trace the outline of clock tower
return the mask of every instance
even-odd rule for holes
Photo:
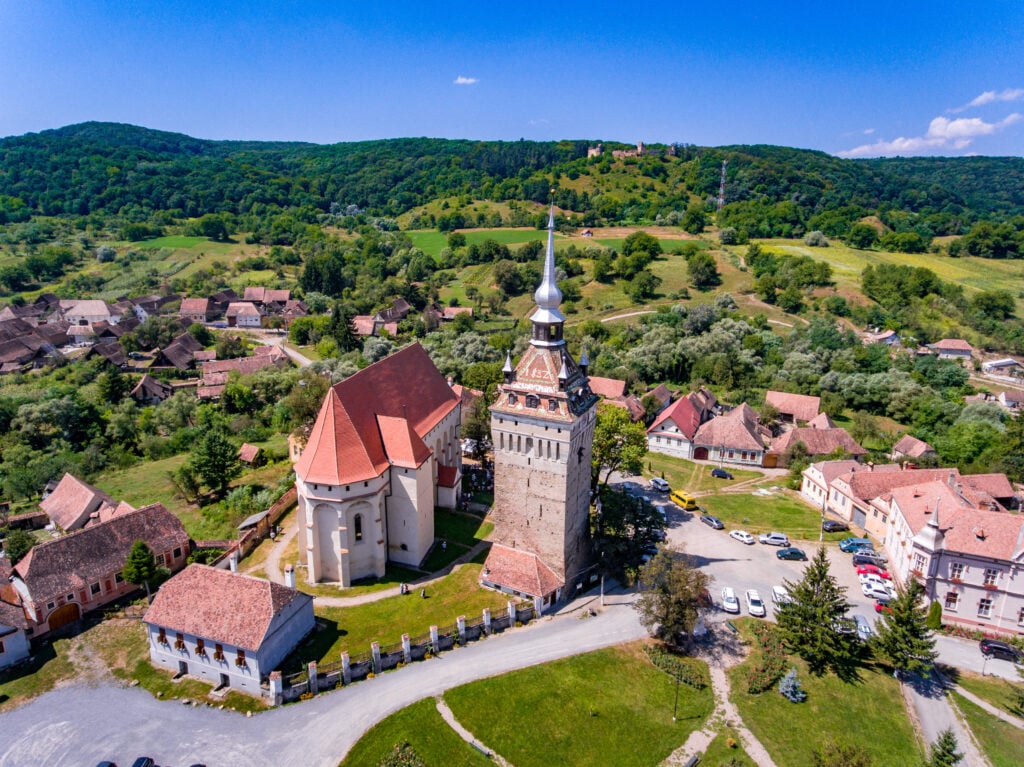
[[[509,353],[503,369],[504,379],[491,410],[491,431],[494,456],[494,543],[481,578],[485,584],[551,604],[574,595],[578,585],[589,577],[590,553],[589,525],[591,458],[597,398],[589,386],[586,364],[577,364],[567,350],[564,338],[565,318],[559,310],[562,296],[556,283],[554,252],[554,208],[549,215],[547,246],[542,281],[535,293],[536,309],[531,317],[532,333],[529,347],[514,367]]]

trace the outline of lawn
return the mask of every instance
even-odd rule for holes
[[[297,576],[297,589],[314,596],[335,597],[354,597],[372,593],[396,587],[403,583],[409,583],[424,576],[424,572],[403,567],[399,565],[387,564],[384,578],[365,578],[354,581],[350,587],[345,589],[329,584],[308,584],[301,575]],[[288,549],[294,547],[297,555],[297,548],[294,540]]]
[[[956,670],[956,681],[958,685],[994,706],[1015,716],[1020,716],[1020,712],[1016,710],[1015,693],[1024,686],[1020,683],[1015,685],[1007,680],[998,677],[984,676],[968,671]]]
[[[951,698],[962,714],[985,755],[994,767],[1018,767],[1021,763],[1021,756],[1024,752],[1024,731],[998,719],[954,691]]]
[[[696,492],[711,491],[726,488],[735,483],[765,477],[761,472],[732,468],[727,469],[734,477],[733,481],[720,479],[711,476],[713,465],[699,463],[653,451],[647,453],[645,460],[648,474],[665,478],[674,489]]]
[[[434,530],[436,538],[460,544],[467,547],[471,547],[488,536],[493,530],[493,523],[481,520],[478,516],[441,509],[436,509],[434,517]]]
[[[32,660],[13,668],[0,671],[0,712],[13,709],[34,698],[54,688],[59,683],[74,678],[76,671],[71,655],[73,639],[60,639],[35,649],[32,655]]]
[[[494,763],[467,743],[449,727],[438,712],[434,698],[426,698],[399,711],[380,722],[366,733],[356,744],[341,763],[340,767],[378,767],[396,745],[408,743],[426,767],[483,767]]]
[[[613,765],[620,766],[658,765],[694,731],[700,727],[713,708],[713,696],[710,688],[698,691],[681,684],[679,691],[678,723],[672,721],[675,685],[669,676],[652,665],[636,644],[589,653],[479,681],[447,691],[444,697],[461,724],[516,767],[546,767],[550,765]]]
[[[720,493],[699,498],[699,502],[707,511],[721,519],[728,529],[742,528],[754,534],[763,532],[778,531],[787,534],[791,539],[817,541],[820,533],[821,512],[800,500],[788,491],[776,491],[771,495],[765,496],[748,493]],[[838,540],[849,535],[848,531],[842,533],[824,533],[824,541]]]
[[[848,683],[831,674],[816,678],[808,673],[806,664],[798,658],[790,657],[789,666],[797,668],[800,682],[808,697],[804,703],[794,704],[779,694],[775,687],[758,695],[747,694],[746,677],[751,659],[729,670],[732,700],[736,705],[744,722],[766,748],[779,767],[810,767],[813,763],[813,751],[831,737],[844,738],[864,748],[878,765],[914,764],[922,756],[911,724],[906,714],[899,685],[886,668],[869,665],[860,667],[858,681]]]
[[[469,563],[427,588],[427,599],[421,599],[417,589],[406,595],[389,597],[373,602],[345,608],[326,607],[316,608],[316,613],[327,628],[317,632],[286,661],[289,672],[310,660],[337,661],[344,650],[354,655],[369,652],[371,643],[378,640],[382,647],[400,642],[403,632],[415,636],[427,634],[431,625],[446,626],[454,624],[460,614],[475,620],[487,606],[495,613],[506,608],[507,596],[478,586],[481,565]]]
[[[716,736],[701,757],[700,764],[704,767],[756,767],[755,763],[746,753],[743,749],[740,738],[738,733],[730,727],[725,726]],[[730,740],[735,743],[734,747],[729,745]]]

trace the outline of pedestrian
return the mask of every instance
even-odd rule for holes
[[[426,597],[425,588],[422,588],[420,592],[420,594],[421,598],[425,599]]]
[[[446,540],[442,540],[441,547],[443,552],[446,551]]]

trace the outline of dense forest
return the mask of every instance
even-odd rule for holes
[[[972,255],[1017,256],[1022,225],[1006,223],[1024,215],[1024,159],[979,157],[848,160],[813,151],[767,146],[698,147],[653,145],[641,156],[614,162],[611,143],[599,157],[587,157],[590,141],[494,142],[414,138],[321,145],[295,143],[210,141],[122,124],[88,123],[0,140],[0,223],[23,221],[34,215],[85,217],[101,214],[136,222],[156,222],[214,214],[261,216],[272,210],[294,210],[309,216],[360,209],[381,217],[398,217],[434,201],[463,196],[481,200],[546,202],[554,187],[556,204],[583,225],[650,223],[673,216],[680,219],[689,208],[713,212],[723,161],[727,161],[726,177],[727,203],[718,224],[737,229],[741,237],[798,236],[817,229],[829,236],[844,236],[865,215],[876,215],[895,232],[916,232],[926,247],[933,236],[966,234],[977,221],[1010,233],[1011,246],[975,244]],[[516,223],[499,217],[486,220],[429,214],[417,222],[446,229]]]

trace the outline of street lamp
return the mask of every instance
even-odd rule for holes
[[[678,671],[674,674],[676,683],[675,686],[675,699],[674,704],[672,721],[675,722],[677,721],[677,712],[678,700],[680,677]]]

